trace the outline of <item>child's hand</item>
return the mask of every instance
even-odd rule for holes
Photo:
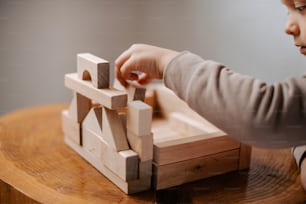
[[[153,79],[162,79],[163,77],[164,70],[167,65],[178,53],[178,52],[171,50],[153,46],[142,44],[135,44],[125,51],[116,59],[115,64],[115,72],[118,79],[123,86],[127,86],[127,80],[131,80],[136,81],[140,84],[143,85],[150,83]]]

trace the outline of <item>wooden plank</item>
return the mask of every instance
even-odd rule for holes
[[[79,123],[74,119],[71,117],[70,116],[68,110],[63,110],[62,113],[62,127],[64,134],[68,137],[74,142],[79,145],[83,144],[82,143],[81,136],[81,128],[80,123]]]
[[[87,70],[90,75],[90,78],[92,81],[93,86],[99,89],[104,88],[109,88],[110,86],[110,71],[109,62],[105,60],[95,56],[89,53],[81,53],[77,55],[77,70],[79,79],[85,80],[89,80],[87,75],[83,73]]]
[[[84,151],[84,149],[80,146],[76,145],[70,138],[65,136],[65,143],[69,146],[80,155],[105,176],[113,183],[118,187],[124,192],[128,194],[131,194],[147,190],[149,190],[151,186],[151,177],[147,177],[127,182],[122,179],[112,171],[104,165],[103,164],[100,159],[93,156],[88,151]]]
[[[250,166],[251,156],[251,152],[252,150],[251,146],[244,144],[241,143],[240,147],[239,162],[238,169],[240,170],[244,170],[249,168]]]
[[[141,101],[132,101],[128,103],[127,122],[127,130],[132,132],[137,135],[147,135],[151,134],[152,118],[152,109],[153,108]]]
[[[66,74],[65,77],[65,86],[70,89],[77,92],[98,103],[110,109],[114,109],[121,108],[127,106],[127,95],[124,91],[120,91],[112,88],[104,89],[97,89],[92,86],[90,82],[78,79],[78,77],[76,73],[71,73],[73,74]]]
[[[111,110],[103,106],[102,111],[102,133],[103,139],[107,142],[108,146],[112,148],[117,151],[127,150],[129,149],[129,145],[128,144],[125,130],[122,124],[122,122],[116,110]]]
[[[127,133],[128,142],[133,150],[138,153],[139,156],[141,161],[145,161],[152,160],[153,158],[153,134],[151,133],[147,135],[137,135],[134,133],[128,130]]]
[[[159,165],[177,162],[194,158],[199,157],[205,156],[239,148],[241,143],[231,138],[226,135],[221,135],[221,137],[219,133],[213,133],[211,134],[194,136],[192,137],[180,138],[176,140],[172,140],[164,142],[158,142],[158,143],[154,141],[153,152],[153,161]]]
[[[158,165],[154,164],[154,185],[157,190],[171,187],[186,183],[197,180],[221,174],[232,171],[237,170],[237,164],[239,156],[239,149],[229,151],[211,155],[192,159],[180,162],[170,164],[162,165]]]

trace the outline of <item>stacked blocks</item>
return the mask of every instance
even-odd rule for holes
[[[134,87],[129,87],[127,91],[121,91],[114,88],[110,87],[110,71],[109,62],[88,53],[77,54],[77,73],[65,74],[65,86],[73,91],[73,98],[68,110],[62,111],[62,125],[66,143],[83,157],[115,184],[123,191],[128,194],[151,189],[152,164],[153,154],[153,134],[151,133],[152,113],[152,108],[143,102],[146,89]]]
[[[230,137],[224,132],[190,109],[186,103],[181,100],[172,92],[163,86],[156,86],[147,90],[134,84],[126,88],[116,89],[110,86],[110,71],[109,62],[87,53],[77,55],[77,73],[65,74],[65,86],[73,91],[73,98],[68,109],[62,112],[62,124],[66,143],[105,176],[123,191],[128,194],[144,191],[152,187],[157,190],[171,187],[232,171],[248,169],[250,164],[251,148]]]

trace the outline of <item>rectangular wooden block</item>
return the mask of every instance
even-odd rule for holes
[[[102,139],[102,107],[93,107],[88,113],[82,123],[82,128],[86,128],[93,132],[97,135],[101,137]]]
[[[122,124],[122,122],[116,110],[112,110],[105,107],[103,107],[102,110],[102,134],[103,138],[107,143],[109,147],[117,151],[127,150],[129,149],[129,145],[128,144],[125,130]]]
[[[113,183],[118,187],[124,192],[128,194],[131,194],[143,191],[148,190],[151,188],[151,177],[147,177],[140,179],[130,181],[126,181],[121,178],[102,163],[100,159],[95,157],[87,151],[83,151],[85,150],[80,146],[75,144],[70,138],[65,136],[65,143],[69,146],[86,160],[97,169]]]
[[[88,77],[85,72],[86,71],[90,74],[90,78],[94,87],[99,89],[104,88],[109,88],[110,86],[110,71],[109,62],[105,60],[95,56],[89,53],[81,53],[77,55],[77,68],[79,79],[86,80],[88,80]]]
[[[139,156],[141,161],[145,161],[152,160],[153,158],[153,134],[151,133],[147,135],[137,135],[134,133],[128,130],[127,133],[128,142],[133,150],[138,153]]]
[[[70,116],[68,110],[63,110],[62,113],[62,126],[64,134],[68,137],[74,142],[79,145],[83,144],[82,143],[81,136],[81,128],[80,123],[79,123],[74,119],[71,117]]]
[[[127,95],[124,91],[120,91],[112,88],[104,89],[97,89],[92,86],[89,81],[84,81],[79,79],[76,73],[71,73],[73,74],[66,74],[65,77],[65,86],[70,89],[77,92],[90,99],[110,109],[114,109],[121,108],[127,106]]]
[[[142,87],[136,87],[132,85],[129,85],[126,90],[127,90],[128,97],[128,101],[132,101],[137,100],[144,101],[146,92],[146,89]]]
[[[211,133],[213,134],[208,134],[178,138],[179,139],[162,142],[154,142],[153,151],[154,155],[153,156],[153,161],[159,165],[167,164],[195,158],[209,155],[230,150],[238,149],[240,146],[239,142],[231,138],[226,135],[220,135],[220,133]]]
[[[154,185],[157,190],[175,186],[197,180],[209,177],[218,175],[232,171],[237,170],[237,166],[239,157],[239,150],[237,149],[235,150],[229,151],[197,158],[187,160],[175,163],[168,164],[160,166],[154,165]]]
[[[151,133],[152,119],[152,109],[153,108],[141,101],[132,101],[128,103],[127,122],[127,130],[132,132],[136,134],[137,135],[148,135]]]
[[[138,178],[138,165],[139,159],[137,153],[131,150],[127,150],[118,152],[109,147],[105,141],[99,136],[89,129],[83,127],[83,131],[84,149],[94,157],[99,159],[99,161],[113,172],[119,177],[125,181],[134,180]]]

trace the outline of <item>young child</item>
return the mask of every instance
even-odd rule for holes
[[[156,79],[163,79],[165,85],[172,90],[194,110],[233,137],[244,143],[259,147],[270,148],[280,148],[298,146],[293,152],[297,163],[301,165],[301,174],[302,184],[306,186],[306,162],[300,162],[306,149],[306,135],[306,75],[294,77],[280,83],[269,84],[249,76],[242,75],[219,63],[204,59],[188,51],[181,52],[142,44],[135,44],[121,54],[116,61],[116,76],[122,85],[127,85],[127,80],[134,80],[141,84],[145,85]],[[293,37],[294,43],[300,50],[301,54],[306,55],[306,0],[283,0],[284,5],[288,8],[288,21],[285,27],[285,32]]]

